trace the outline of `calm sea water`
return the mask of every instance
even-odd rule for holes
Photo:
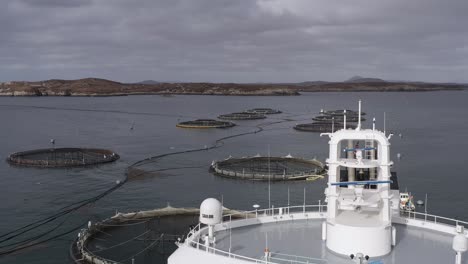
[[[357,108],[357,100],[362,99],[367,118],[377,117],[377,127],[383,128],[383,112],[387,114],[387,130],[403,136],[392,138],[392,155],[400,180],[400,187],[409,189],[419,200],[427,193],[429,198],[428,208],[431,213],[464,219],[468,219],[466,200],[467,172],[464,168],[467,162],[468,136],[468,91],[452,92],[403,93],[307,93],[301,96],[289,97],[147,96],[92,98],[50,97],[0,98],[0,183],[1,189],[0,234],[49,215],[65,205],[94,196],[109,188],[123,177],[126,167],[139,160],[159,154],[211,145],[217,138],[255,130],[256,125],[267,122],[284,121],[266,127],[263,132],[226,140],[223,147],[213,150],[168,157],[144,168],[169,169],[157,175],[130,181],[121,188],[92,205],[84,208],[69,217],[60,229],[64,231],[88,220],[96,221],[113,215],[116,210],[123,212],[163,207],[168,204],[179,207],[197,207],[205,197],[223,198],[225,206],[237,209],[251,209],[253,204],[268,205],[268,183],[230,180],[213,176],[207,171],[211,161],[232,156],[267,155],[269,149],[272,156],[289,154],[300,157],[324,159],[328,155],[327,140],[314,133],[298,132],[291,128],[297,123],[307,122],[322,109]],[[52,138],[56,140],[56,147],[89,147],[110,148],[123,157],[116,163],[90,168],[60,169],[44,169],[11,167],[4,161],[10,152],[48,147]],[[240,126],[224,130],[188,130],[175,128],[177,122],[197,118],[214,118],[220,114],[238,111],[254,107],[268,107],[281,109],[284,114],[271,116],[266,120],[236,122]],[[11,255],[0,257],[0,263],[68,263],[68,247],[76,232],[60,239]],[[287,204],[287,189],[291,190],[291,204],[302,204],[305,187],[307,203],[317,203],[323,196],[325,180],[313,182],[272,183],[272,204],[279,206]],[[396,153],[401,153],[403,159],[397,160]],[[129,130],[133,122],[135,130]]]

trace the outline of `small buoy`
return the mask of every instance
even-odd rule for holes
[[[399,132],[399,137],[402,138],[402,134],[400,133]]]
[[[401,159],[401,154],[399,153],[397,153],[397,158],[400,159]]]
[[[424,205],[424,201],[420,200],[418,200],[417,203],[417,205]]]
[[[174,147],[170,147],[171,150],[176,148]]]

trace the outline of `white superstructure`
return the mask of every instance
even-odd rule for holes
[[[391,193],[390,189],[391,177],[390,144],[389,140],[384,133],[373,129],[361,129],[360,123],[355,130],[342,129],[336,132],[327,134],[330,138],[329,144],[328,173],[328,187],[325,192],[328,203],[328,213],[324,229],[327,248],[339,254],[348,255],[360,252],[371,257],[387,255],[391,250],[392,242],[396,240],[392,231],[391,210]],[[370,175],[370,171],[374,171],[374,179],[363,177],[359,179],[356,178],[360,171],[363,175],[366,170],[366,175]],[[358,148],[364,144],[374,146],[369,148]]]
[[[184,240],[177,244],[179,248],[168,259],[168,264],[193,264],[290,263],[302,264],[311,263],[321,264],[372,263],[394,264],[415,263],[445,263],[468,264],[468,259],[462,255],[468,248],[468,235],[463,226],[468,226],[468,222],[422,213],[407,211],[400,212],[400,197],[395,176],[391,173],[390,142],[391,136],[375,129],[362,129],[360,122],[356,129],[347,129],[345,120],[344,128],[333,133],[322,134],[329,137],[328,182],[325,192],[327,204],[291,206],[273,208],[259,209],[239,214],[221,216],[222,209],[221,203],[214,199],[206,199],[201,206],[200,224],[191,231]]]

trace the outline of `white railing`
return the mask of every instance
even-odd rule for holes
[[[315,212],[322,213],[326,212],[327,205],[321,204],[316,205],[307,205],[293,206],[281,207],[275,208],[275,207],[257,210],[247,211],[235,213],[223,216],[223,223],[235,221],[239,221],[249,219],[266,217],[273,216],[286,215]],[[202,231],[207,231],[207,227],[203,228],[202,229],[199,223],[197,226],[190,231],[187,235],[186,240],[196,235],[199,237]]]
[[[303,213],[314,212],[326,212],[326,207],[328,206],[321,204],[316,205],[305,205],[295,206],[279,207],[275,208],[274,206],[271,208],[257,210],[247,211],[244,212],[231,214],[223,216],[223,220],[225,223],[228,219],[229,222],[235,219],[239,219],[239,220],[243,219],[256,218],[268,216],[283,215]]]
[[[408,219],[418,220],[431,223],[438,224],[443,224],[453,226],[463,225],[468,228],[468,222],[450,218],[424,213],[413,211],[401,211],[400,213],[400,217]]]
[[[273,252],[271,254],[270,260],[277,260],[289,263],[295,263],[316,264],[321,264],[326,263],[329,261],[325,259],[308,257],[293,255],[281,253]]]
[[[242,226],[242,222],[251,219],[259,219],[278,216],[293,216],[298,214],[307,216],[307,213],[325,213],[327,205],[319,204],[317,205],[311,205],[291,206],[274,208],[274,207],[265,209],[255,210],[236,213],[223,216],[223,223],[217,225],[218,230],[226,230],[231,222],[240,223]],[[267,260],[247,257],[222,250],[200,243],[200,238],[208,232],[208,227],[203,227],[199,224],[189,232],[185,240],[185,244],[194,248],[215,254],[231,258],[258,263],[272,264],[277,263],[271,260],[273,259]],[[288,260],[288,263],[296,263],[300,264],[306,262],[299,260]],[[286,217],[283,219],[279,219],[275,218],[276,221],[287,221],[292,219]],[[244,225],[252,224],[249,222]],[[275,259],[280,260],[280,257]]]
[[[307,213],[326,213],[326,205],[319,204],[317,205],[306,205],[271,208],[241,212],[223,216],[223,222],[215,226],[218,231],[230,229],[232,223],[240,223],[235,226],[246,226],[254,224],[258,224],[258,222],[247,221],[253,219],[262,219],[271,218],[275,221],[288,221],[299,215],[303,217],[303,219],[307,219]],[[199,224],[189,232],[185,240],[185,245],[214,254],[231,258],[257,263],[271,264],[292,263],[298,264],[309,263],[309,264],[316,263],[318,264],[327,263],[328,260],[291,255],[276,253],[271,252],[272,256],[267,260],[260,258],[253,258],[231,253],[217,248],[200,243],[200,239],[208,233],[208,227],[203,227]],[[408,220],[417,220],[426,223],[431,223],[436,225],[450,227],[460,225],[468,226],[468,222],[462,221],[455,219],[439,216],[425,213],[406,211],[401,211],[397,217]],[[321,219],[326,217],[326,214],[321,214],[311,218]],[[291,216],[289,217],[278,217],[276,216]],[[427,226],[425,227],[429,229],[434,229]]]

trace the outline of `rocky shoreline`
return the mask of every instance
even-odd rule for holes
[[[76,80],[50,80],[35,82],[26,82],[20,81],[0,83],[0,96],[116,96],[139,95],[216,95],[251,96],[287,96],[300,95],[300,92],[335,92],[380,91],[384,92],[389,91],[428,91],[451,90],[459,90],[468,89],[467,85],[457,84],[410,83],[400,82],[365,82],[361,83],[351,82],[290,83],[292,84],[247,84],[225,83],[166,83],[144,84],[140,83],[130,84],[95,78],[88,78]]]

